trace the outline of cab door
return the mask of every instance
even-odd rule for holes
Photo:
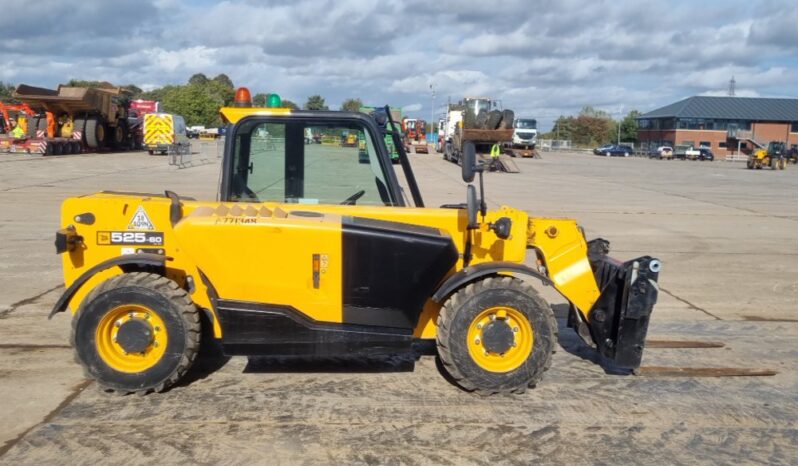
[[[357,119],[301,119],[293,118],[253,118],[238,124],[230,137],[224,171],[223,200],[233,203],[233,210],[243,218],[223,218],[206,229],[202,235],[209,242],[203,247],[207,252],[198,261],[207,260],[207,256],[216,256],[215,264],[207,270],[225,270],[222,289],[218,290],[220,298],[288,306],[315,321],[335,323],[346,322],[342,285],[344,281],[343,231],[354,206],[377,209],[392,209],[402,202],[390,180],[394,173],[384,170],[391,167],[386,154],[379,151],[373,129]],[[355,134],[364,143],[350,146],[342,135]],[[224,245],[213,250],[214,240]],[[321,136],[308,138],[307,133]]]

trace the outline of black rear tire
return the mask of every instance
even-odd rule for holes
[[[456,292],[447,299],[440,312],[437,323],[437,340],[438,354],[444,368],[454,381],[464,389],[486,395],[509,392],[522,393],[526,388],[535,386],[542,378],[544,372],[551,366],[551,358],[557,339],[557,324],[550,306],[537,293],[530,285],[518,279],[510,277],[491,276],[469,284]],[[532,334],[531,348],[515,349],[517,340],[524,333],[512,333],[513,344],[497,358],[511,357],[515,351],[529,351],[529,355],[516,366],[500,370],[485,368],[471,352],[484,350],[488,356],[488,333],[483,334],[484,342],[469,341],[469,332],[481,316],[491,308],[510,308],[522,316],[530,326]],[[492,322],[503,321],[500,317]],[[511,332],[519,332],[516,327]],[[486,327],[481,332],[488,331]]]
[[[118,120],[116,128],[115,126],[111,132],[111,144],[113,148],[119,149],[123,149],[127,148],[128,133],[127,124],[126,120]]]
[[[486,123],[486,129],[492,130],[496,129],[500,126],[502,117],[502,113],[498,110],[493,110],[488,113],[488,117]]]
[[[83,301],[78,311],[73,318],[71,343],[75,351],[76,360],[83,366],[86,377],[97,381],[100,386],[108,391],[145,394],[153,391],[160,392],[170,387],[186,374],[196,358],[199,349],[201,328],[198,311],[184,290],[168,278],[153,273],[135,272],[118,275],[107,280],[93,289]],[[106,316],[125,305],[139,306],[156,315],[164,324],[164,330],[156,327],[154,331],[165,331],[168,338],[162,355],[151,367],[138,372],[120,371],[104,358],[98,339],[102,339],[101,324]]]
[[[84,139],[88,147],[92,149],[99,149],[105,147],[105,145],[107,134],[107,129],[105,123],[97,116],[91,116],[86,121],[86,127],[84,135]]]
[[[514,125],[514,112],[508,109],[502,111],[502,116],[500,128],[504,129],[513,129]]]

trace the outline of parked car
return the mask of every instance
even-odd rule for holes
[[[705,147],[694,148],[692,147],[687,147],[676,150],[673,157],[682,160],[714,161],[714,155],[709,148]]]
[[[705,147],[701,147],[698,149],[699,153],[694,160],[705,161],[714,161],[714,155],[710,149]]]
[[[674,155],[673,154],[673,148],[669,146],[659,146],[654,153],[650,154],[650,158],[656,158],[661,160],[664,159],[673,159]]]
[[[606,144],[597,148],[593,149],[593,153],[596,155],[604,155],[606,150],[613,148],[613,144]]]
[[[623,145],[611,145],[607,146],[603,146],[594,150],[594,154],[598,155],[611,156],[622,156],[627,157],[633,154],[634,150],[631,146]]]

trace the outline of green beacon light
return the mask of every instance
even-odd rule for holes
[[[277,108],[281,107],[282,104],[280,96],[277,94],[270,94],[268,97],[267,103],[267,107],[270,108]]]

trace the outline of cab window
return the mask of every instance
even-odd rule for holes
[[[241,123],[235,133],[230,190],[231,200],[249,202],[271,201],[285,203],[322,204],[397,205],[387,186],[385,174],[379,161],[373,136],[368,128],[358,122],[330,123],[310,121],[255,121]]]

